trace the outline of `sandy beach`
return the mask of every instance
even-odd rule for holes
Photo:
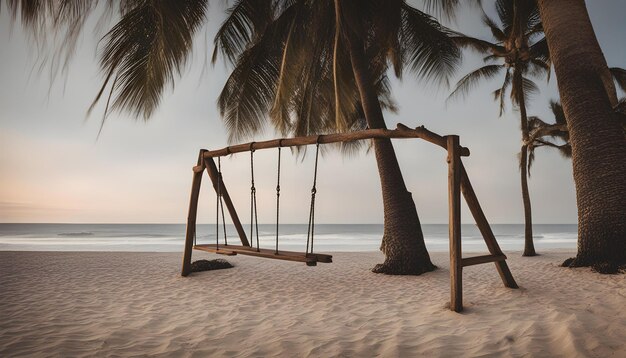
[[[179,277],[180,253],[0,252],[0,356],[157,356],[196,357],[240,356],[387,357],[427,356],[456,357],[483,356],[626,357],[626,280],[624,275],[599,275],[587,269],[565,269],[557,265],[572,252],[549,252],[534,258],[522,258],[518,252],[509,252],[509,265],[521,289],[504,289],[492,264],[468,267],[464,271],[464,312],[460,314],[449,311],[448,253],[441,252],[431,255],[439,270],[417,277],[398,277],[373,274],[368,270],[383,257],[378,253],[335,253],[334,263],[308,267],[302,264],[239,256],[227,258],[237,267],[231,269],[198,273],[186,278]],[[216,257],[208,254],[195,253],[194,259]]]

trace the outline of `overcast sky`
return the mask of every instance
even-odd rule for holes
[[[211,41],[224,16],[223,1],[211,3],[208,25],[197,39],[193,58],[172,92],[168,90],[158,110],[149,122],[137,121],[124,114],[111,115],[98,140],[100,106],[89,119],[84,116],[103,79],[96,61],[97,38],[88,26],[66,76],[51,82],[49,70],[37,71],[42,54],[37,51],[19,26],[12,26],[4,7],[0,16],[0,222],[125,223],[184,223],[186,219],[193,166],[200,148],[217,149],[227,145],[225,130],[216,108],[216,100],[230,69],[221,62],[203,72],[207,40]],[[459,134],[463,145],[470,148],[471,154],[464,162],[484,210],[492,223],[523,223],[523,213],[517,157],[520,146],[519,115],[510,110],[501,118],[490,94],[498,85],[497,81],[480,86],[467,99],[444,104],[449,90],[426,85],[407,73],[402,81],[393,80],[393,93],[400,109],[398,114],[385,114],[390,129],[400,122],[412,127],[422,125],[440,134]],[[382,223],[382,200],[373,153],[347,157],[331,152],[324,156],[319,167],[316,221],[320,223]],[[422,223],[447,223],[447,167],[444,150],[419,140],[398,140],[394,143],[408,188],[412,191]],[[576,223],[576,208],[571,163],[552,150],[540,148],[529,181],[535,223]],[[281,221],[292,223],[307,222],[313,159],[310,155],[302,161],[283,150],[283,174],[281,180]],[[610,66],[626,67],[626,50],[624,46],[626,2],[622,0],[588,1],[588,7],[597,36]],[[272,222],[275,208],[276,151],[270,150],[255,153],[260,222]],[[249,155],[245,153],[222,160],[224,179],[244,222],[249,221]],[[529,104],[529,114],[552,121],[547,101],[557,98],[555,77]],[[489,33],[480,24],[478,12],[464,11],[453,28],[489,40]],[[198,221],[202,223],[213,223],[215,197],[204,180]],[[468,53],[457,78],[480,65],[480,57]],[[471,217],[465,209],[463,223],[472,223]],[[259,140],[275,137],[269,129]],[[484,7],[491,13],[492,2],[486,1]]]

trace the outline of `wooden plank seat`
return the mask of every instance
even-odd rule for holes
[[[219,245],[219,249],[216,244],[202,244],[200,245],[195,245],[193,248],[197,250],[227,255],[235,255],[239,254],[266,258],[300,262],[304,262],[310,266],[315,266],[317,262],[326,263],[332,263],[332,255],[313,253],[306,254],[301,252],[279,250],[277,254],[274,249],[270,249],[260,248],[257,252],[257,248],[248,246],[234,245]]]

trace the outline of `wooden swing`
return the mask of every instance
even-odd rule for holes
[[[422,127],[413,129],[398,123],[396,130],[380,129],[371,129],[353,132],[272,140],[231,146],[214,151],[200,150],[197,164],[194,169],[181,276],[186,276],[190,273],[191,257],[193,249],[228,255],[240,254],[259,257],[300,262],[313,266],[318,262],[332,262],[332,255],[313,253],[314,215],[318,155],[320,144],[357,141],[366,139],[419,138],[439,146],[447,150],[448,174],[450,268],[451,299],[449,308],[459,313],[462,309],[462,267],[493,262],[505,287],[518,288],[506,262],[506,257],[501,250],[479,203],[461,159],[464,156],[469,156],[469,149],[459,145],[459,137],[455,135],[441,136]],[[307,248],[306,253],[278,250],[278,214],[277,219],[275,250],[259,248],[258,231],[258,223],[256,219],[256,189],[254,185],[254,171],[253,154],[255,150],[273,148],[278,148],[279,158],[277,188],[277,213],[279,209],[280,185],[280,148],[316,144],[316,155],[307,240]],[[251,198],[251,239],[254,226],[256,230],[256,248],[250,245],[222,178],[221,171],[220,157],[247,151],[251,152],[251,169],[252,175]],[[205,168],[217,194],[217,242],[213,244],[195,244],[197,207],[202,177]],[[488,248],[489,254],[485,255],[463,258],[461,250],[461,195],[463,196]],[[232,245],[227,242],[224,217],[224,203],[230,215],[242,245]],[[219,224],[220,212],[224,231],[224,245],[219,245]],[[218,165],[213,161],[214,157],[218,157]]]
[[[225,218],[223,204],[225,200],[230,211],[232,204],[229,197],[223,184],[221,165],[221,157],[217,156],[218,162],[215,173],[211,178],[216,178],[217,182],[216,187],[217,198],[216,209],[217,214],[216,223],[216,244],[197,244],[194,237],[194,249],[230,256],[239,254],[281,260],[303,262],[310,266],[316,266],[317,262],[328,263],[332,262],[332,255],[313,253],[314,231],[315,198],[317,191],[316,186],[319,152],[319,143],[316,143],[316,150],[313,183],[311,191],[311,197],[308,228],[307,233],[306,252],[299,252],[279,250],[280,185],[281,161],[281,144],[279,140],[278,153],[277,180],[276,193],[276,217],[275,250],[261,248],[259,240],[256,190],[254,176],[254,142],[250,143],[251,190],[250,195],[250,239],[256,234],[256,248],[247,242],[247,238],[243,239],[240,232],[240,237],[243,245],[229,245],[227,239]],[[220,218],[223,226],[224,243],[221,247],[219,241],[220,235],[219,230]],[[215,166],[214,161],[209,160],[209,166]],[[215,171],[210,169],[210,173]]]

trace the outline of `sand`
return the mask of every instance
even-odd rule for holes
[[[626,357],[626,275],[599,275],[587,269],[568,269],[557,266],[573,253],[549,252],[534,258],[522,258],[518,252],[508,253],[510,267],[521,288],[517,290],[504,288],[492,264],[468,267],[464,271],[465,312],[458,314],[448,310],[449,290],[447,253],[433,253],[433,260],[439,270],[417,277],[385,276],[371,273],[368,269],[383,259],[379,253],[335,253],[334,263],[308,267],[303,264],[240,256],[227,259],[237,266],[232,269],[198,273],[186,278],[179,277],[181,253],[0,252],[0,357],[25,356],[120,356],[217,357],[221,356],[294,357],[304,356],[323,357],[404,357],[535,356],[558,357]],[[212,254],[194,253],[195,258],[216,258]]]

